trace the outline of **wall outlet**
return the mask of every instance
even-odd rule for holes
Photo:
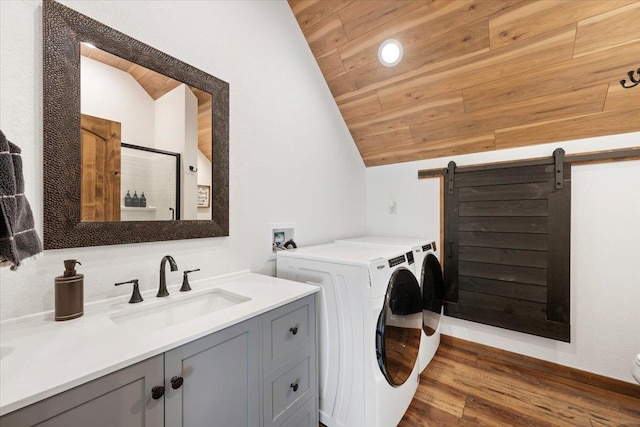
[[[397,204],[395,200],[394,199],[390,199],[389,204],[389,213],[392,214],[397,214]]]

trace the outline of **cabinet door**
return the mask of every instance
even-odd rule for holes
[[[165,381],[167,388],[165,399],[166,410],[166,426],[202,427],[227,427],[258,426],[260,417],[260,336],[259,319],[251,319],[247,321],[202,338],[165,353]],[[182,377],[184,384],[173,390],[172,377]]]
[[[85,426],[100,427],[160,427],[164,425],[164,402],[162,398],[156,400],[151,397],[151,388],[163,384],[163,356],[160,355],[123,369],[6,415],[0,419],[0,424],[4,427],[24,426],[55,427]]]

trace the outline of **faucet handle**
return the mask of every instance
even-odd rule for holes
[[[143,301],[143,299],[140,293],[138,279],[131,279],[133,280],[123,282],[115,283],[115,286],[123,285],[126,284],[133,283],[133,290],[129,303],[138,303]]]
[[[190,270],[185,270],[183,273],[183,280],[182,285],[180,289],[180,292],[184,292],[192,290],[191,289],[188,278],[188,274],[192,272],[200,271],[199,267],[198,269]]]

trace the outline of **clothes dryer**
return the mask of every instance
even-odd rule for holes
[[[421,338],[419,357],[419,371],[423,372],[435,354],[440,342],[439,322],[441,317],[444,292],[444,285],[441,266],[436,253],[436,242],[425,239],[383,236],[362,236],[360,237],[336,240],[336,243],[353,245],[386,246],[397,248],[405,253],[420,284],[423,308],[423,331]]]
[[[397,425],[409,406],[417,388],[419,377],[417,361],[422,321],[419,285],[409,267],[406,254],[394,247],[374,247],[339,244],[335,243],[277,252],[277,277],[318,284],[321,288],[319,303],[320,421],[329,427],[387,427]]]

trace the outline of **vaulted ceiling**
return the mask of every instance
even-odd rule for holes
[[[89,47],[84,44],[80,44],[81,55],[92,59],[130,74],[149,95],[153,100],[157,100],[164,95],[179,86],[181,82],[137,64],[97,48]],[[198,148],[209,161],[212,161],[212,95],[194,87],[189,87],[196,97],[198,101]]]
[[[624,89],[619,81],[623,79],[640,79],[640,0],[289,0],[289,4],[306,38],[366,165],[370,166],[627,132],[640,131],[640,86]],[[402,61],[395,67],[383,67],[378,60],[378,46],[388,38],[398,39],[405,49]]]

